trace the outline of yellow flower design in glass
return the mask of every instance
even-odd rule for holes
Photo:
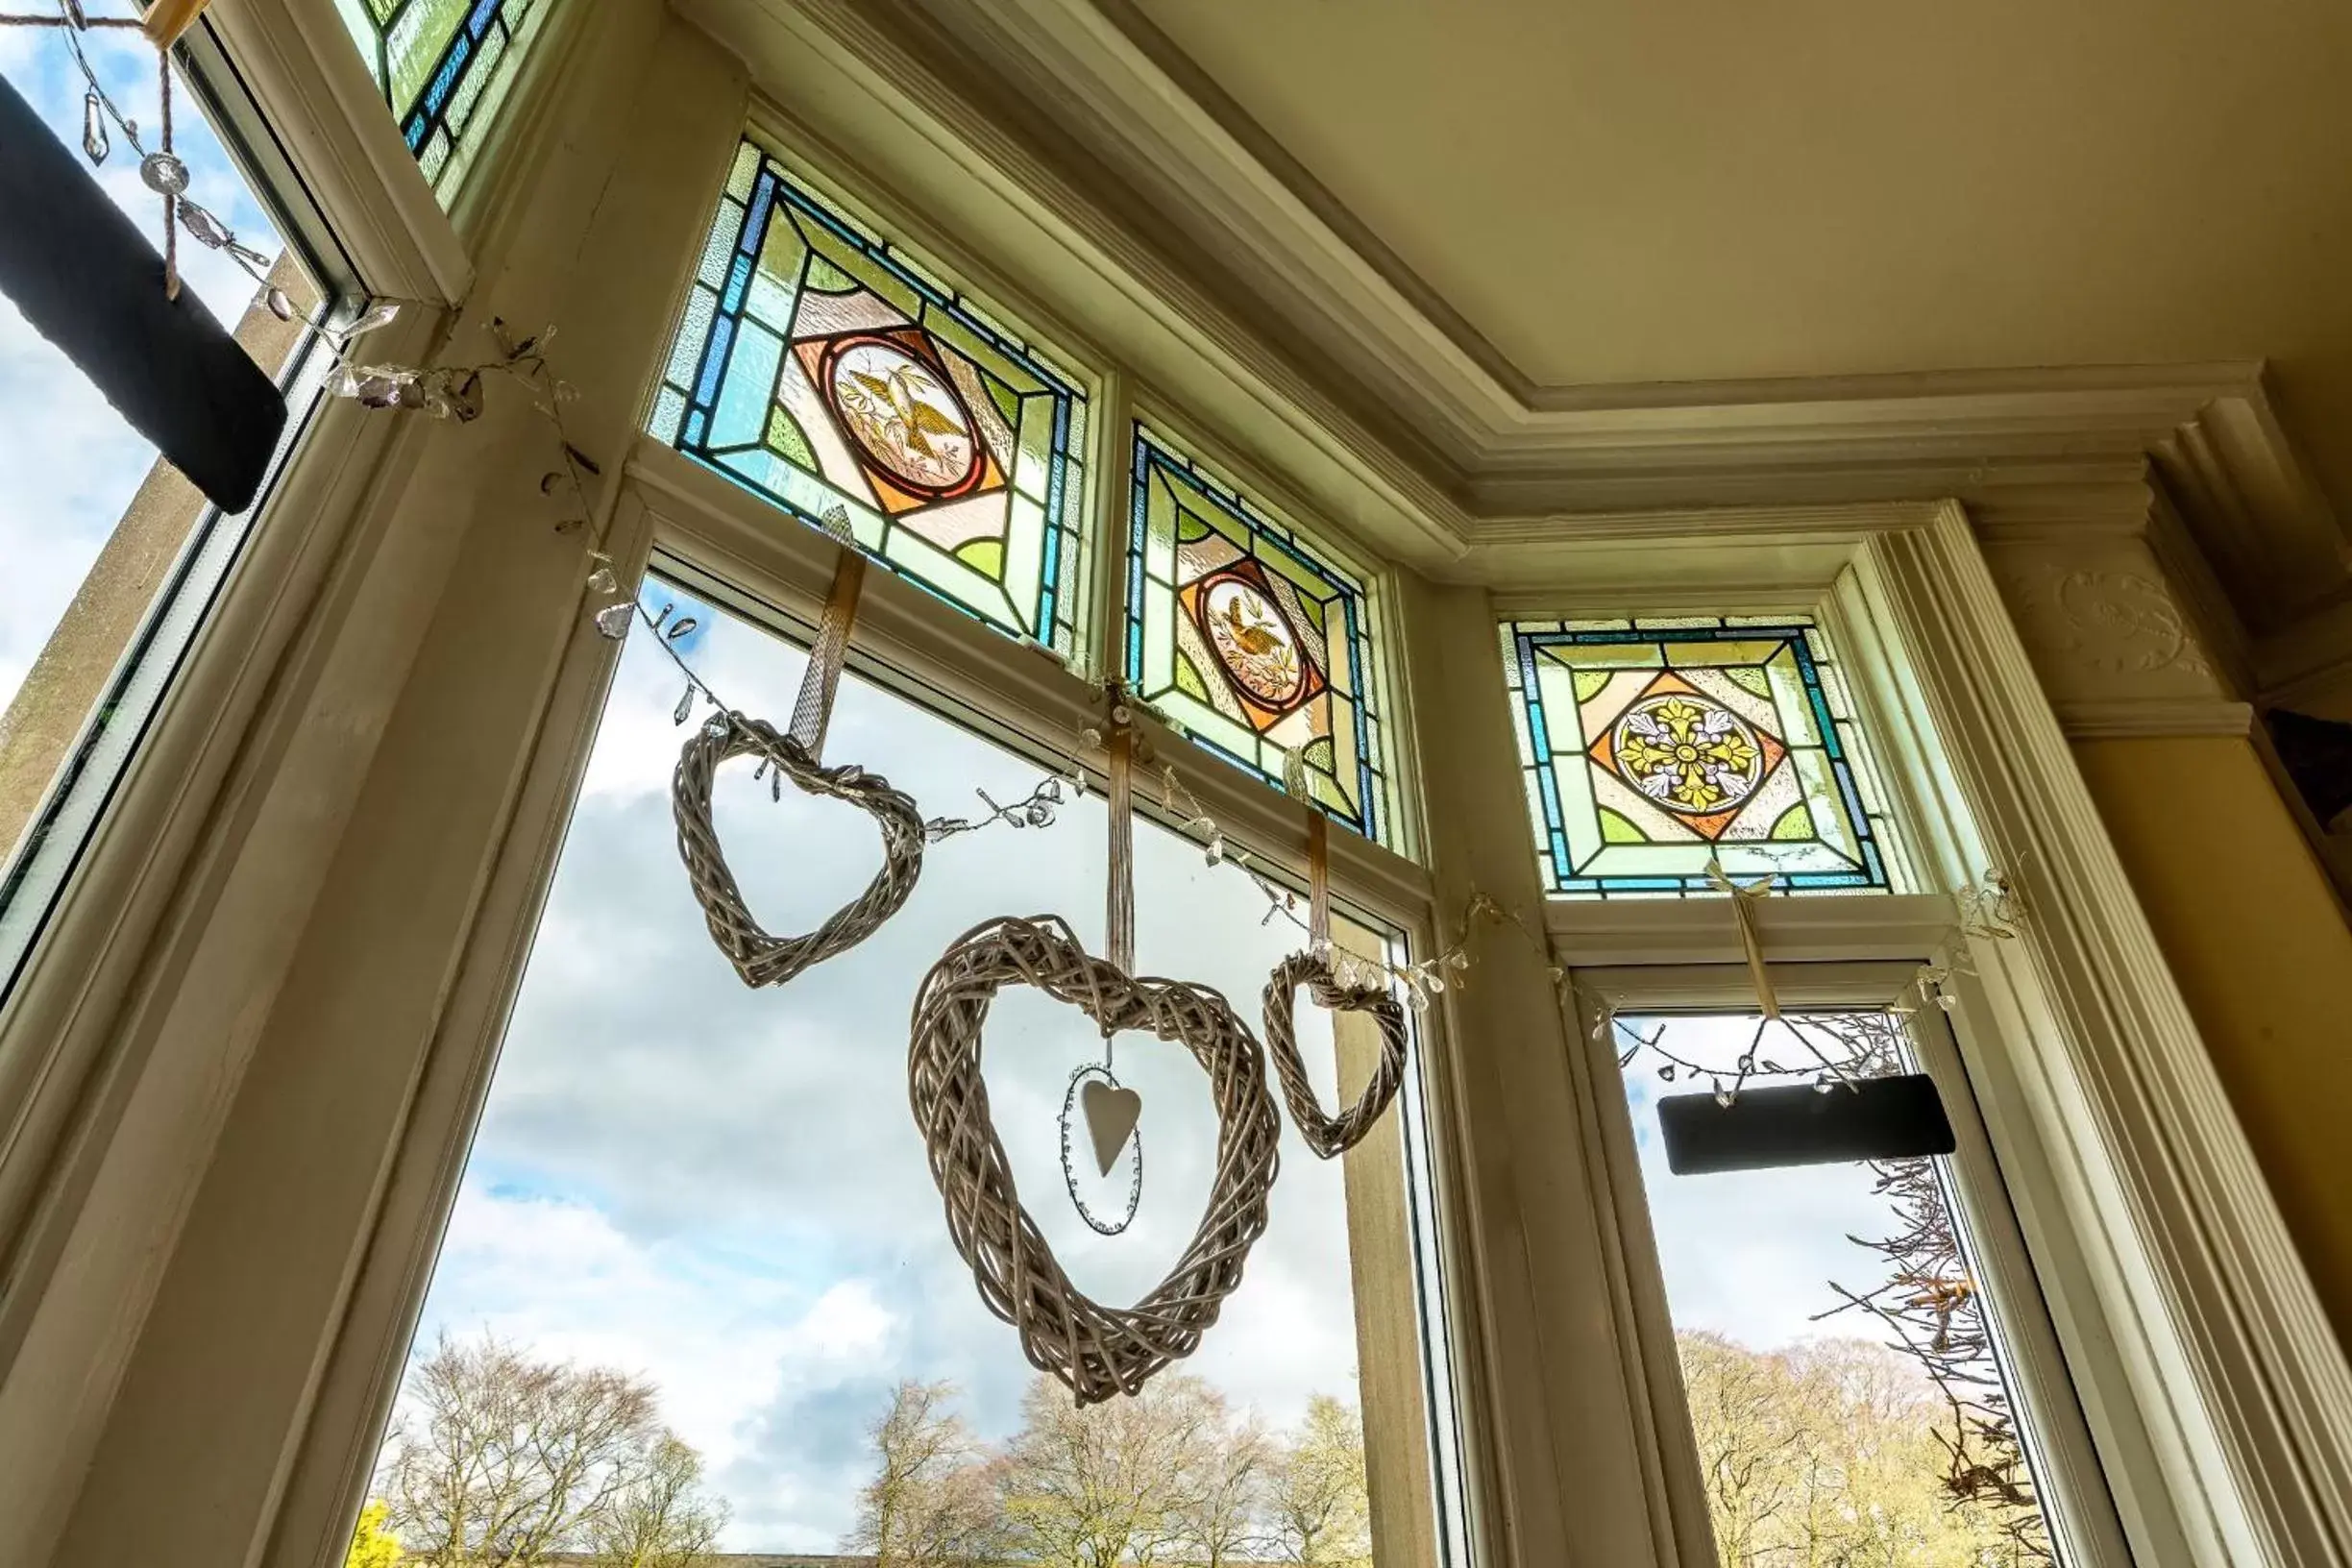
[[[1776,764],[1780,747],[1776,740],[1753,729],[1727,707],[1701,695],[1674,675],[1663,675],[1594,747],[1595,759],[1613,769],[1646,796],[1671,810],[1696,818],[1692,825],[1710,838],[1720,826],[1713,819],[1751,796],[1768,768],[1767,747]]]

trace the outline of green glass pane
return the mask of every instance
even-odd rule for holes
[[[992,580],[1000,581],[1004,575],[1006,549],[1002,540],[983,539],[972,541],[959,548],[954,553],[973,570]]]
[[[772,406],[765,444],[772,451],[803,469],[814,469],[816,462],[810,443],[792,415],[780,406]]]
[[[523,58],[556,0],[340,0],[337,8],[400,134],[445,205],[457,189],[492,129]]]

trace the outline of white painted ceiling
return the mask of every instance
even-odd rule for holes
[[[1178,49],[1250,121],[1416,279],[1489,358],[1544,386],[2267,357],[2289,428],[2343,513],[2352,510],[2352,6],[2329,0],[1101,0],[1150,50]]]

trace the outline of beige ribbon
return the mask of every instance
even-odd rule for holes
[[[1311,951],[1319,957],[1329,957],[1331,943],[1328,818],[1311,799],[1308,774],[1301,753],[1295,749],[1285,754],[1285,791],[1304,805],[1308,819],[1308,857],[1310,906],[1309,931]]]
[[[1107,955],[1111,964],[1124,974],[1132,975],[1134,967],[1135,915],[1133,877],[1133,832],[1132,779],[1135,752],[1135,733],[1124,716],[1123,698],[1115,697],[1111,734],[1108,742],[1109,869],[1107,898]]]
[[[1729,894],[1747,962],[1762,1014],[1767,1019],[1780,1019],[1781,1008],[1769,974],[1755,919],[1754,903],[1769,894],[1773,877],[1769,874],[1744,886],[1733,882],[1723,870],[1719,862],[1710,861],[1707,870],[1708,881],[1716,890]]]
[[[840,544],[840,554],[831,587],[796,703],[789,733],[803,748],[812,762],[821,762],[824,740],[853,628],[866,570],[866,558],[853,540],[846,510],[837,505],[825,514],[826,530]]]

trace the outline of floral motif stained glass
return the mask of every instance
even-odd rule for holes
[[[1137,426],[1127,606],[1126,675],[1132,689],[1196,742],[1282,788],[1289,753],[1299,753],[1312,800],[1331,817],[1369,838],[1387,843],[1390,829],[1383,743],[1375,607],[1368,583],[1196,464],[1149,428]]]
[[[776,159],[746,140],[732,168],[651,416],[650,432],[818,527],[846,526],[867,552],[1009,634],[1075,653],[1087,401],[1076,379],[890,244],[796,182]]]
[[[405,143],[429,181],[446,202],[479,150],[483,135],[513,81],[516,66],[555,0],[335,0]]]
[[[1579,896],[1678,895],[1711,892],[1710,865],[1743,883],[1770,874],[1776,892],[1887,891],[1894,885],[1889,830],[1863,742],[1825,632],[1803,617],[1513,623],[1503,627],[1504,654],[1541,864],[1552,893]]]

